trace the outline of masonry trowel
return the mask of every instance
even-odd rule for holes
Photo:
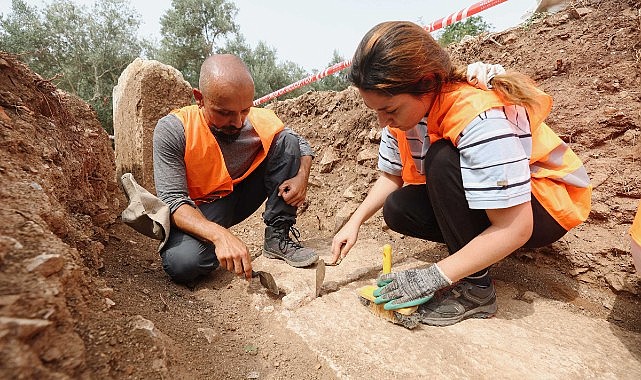
[[[279,295],[279,289],[273,277],[270,273],[262,271],[252,271],[252,278],[258,277],[262,285],[270,292],[275,295]]]

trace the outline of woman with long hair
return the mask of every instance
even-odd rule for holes
[[[521,247],[532,248],[548,245],[585,220],[590,212],[591,187],[587,173],[580,159],[544,122],[551,109],[552,99],[537,88],[524,74],[512,73],[494,76],[487,91],[467,84],[466,72],[454,66],[445,50],[421,26],[408,22],[384,22],[374,27],[364,36],[354,55],[349,79],[358,89],[366,106],[374,110],[383,129],[378,164],[381,174],[362,203],[332,241],[333,262],[345,257],[356,242],[361,225],[382,207],[385,221],[391,229],[405,235],[446,244],[450,255],[426,268],[412,269],[380,276],[377,302],[390,310],[418,304],[421,322],[431,325],[450,325],[468,317],[482,318],[494,315],[497,309],[496,296],[487,268]]]

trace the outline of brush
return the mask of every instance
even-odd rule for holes
[[[419,306],[408,307],[395,310],[384,310],[384,304],[376,304],[374,301],[376,297],[372,294],[379,287],[375,285],[367,285],[357,290],[357,293],[362,304],[369,308],[370,312],[375,315],[396,324],[404,326],[405,328],[412,329],[419,325],[420,322],[417,314],[415,314]],[[391,245],[387,244],[383,246],[383,274],[387,274],[391,273],[392,261],[392,249]]]

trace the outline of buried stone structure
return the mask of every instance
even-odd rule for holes
[[[173,110],[191,104],[192,88],[179,71],[172,67],[156,61],[137,58],[123,71],[113,91],[113,109],[116,173],[118,179],[124,173],[129,172],[133,174],[139,184],[155,194],[153,174],[153,132],[158,120]]]

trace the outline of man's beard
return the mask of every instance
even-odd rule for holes
[[[232,126],[227,126],[220,128],[215,127],[217,126],[211,126],[210,129],[218,141],[229,143],[236,141],[240,134],[241,128],[236,128]]]

